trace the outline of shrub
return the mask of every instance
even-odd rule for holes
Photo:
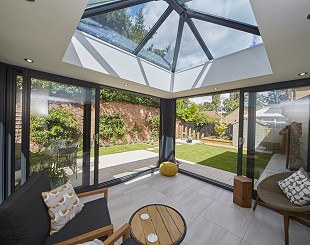
[[[106,113],[108,114],[101,115],[100,118],[99,131],[99,135],[102,137],[107,137],[111,140],[112,138],[116,138],[116,140],[119,136],[123,136],[125,132],[125,125],[123,116],[117,113]]]
[[[70,111],[60,108],[53,108],[49,110],[48,116],[45,117],[41,117],[31,113],[30,120],[30,130],[31,140],[36,143],[45,146],[50,146],[50,144],[56,140],[62,140],[75,141],[75,142],[79,139],[80,133],[76,119],[71,115]]]
[[[151,133],[151,139],[154,140],[158,140],[159,136],[160,119],[160,115],[154,115],[156,116],[152,116],[149,120],[149,122]]]
[[[225,135],[227,127],[225,124],[219,123],[220,124],[215,124],[214,130],[219,134],[220,138],[223,138],[224,134]]]

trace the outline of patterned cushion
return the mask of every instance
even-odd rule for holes
[[[278,184],[281,189],[284,193],[290,200],[293,203],[297,205],[302,206],[309,205],[310,203],[310,179],[306,171],[301,167],[299,170],[287,178],[278,182]]]
[[[84,205],[80,201],[75,192],[71,184],[68,183],[48,192],[43,192],[41,194],[46,205],[47,206],[51,221],[50,231],[50,235],[51,235],[59,231],[63,227],[81,211]]]

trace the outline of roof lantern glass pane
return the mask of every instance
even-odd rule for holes
[[[208,59],[206,55],[188,25],[185,22],[183,32],[180,49],[178,58],[177,62],[176,71],[179,71],[184,69],[189,68],[205,63]]]
[[[80,22],[77,29],[85,32],[100,39],[132,53],[168,6],[165,2],[149,2],[147,3],[138,5],[98,15],[83,19]]]
[[[174,10],[163,23],[152,37],[138,54],[141,57],[166,69],[171,70],[173,59],[176,39],[178,26],[179,16]]]
[[[193,0],[185,3],[185,5],[188,8],[201,12],[202,12],[238,21],[243,22],[248,24],[257,25],[249,0]]]
[[[218,58],[226,55],[234,53],[247,48],[255,46],[263,42],[262,41],[261,37],[256,35],[222,26],[202,21],[198,20],[193,20],[199,32],[209,49],[214,58]]]
[[[87,5],[86,9],[89,8],[94,7],[99,5],[103,5],[111,2],[117,2],[120,0],[89,0]]]

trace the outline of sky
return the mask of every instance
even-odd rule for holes
[[[211,95],[209,96],[205,96],[190,98],[189,100],[196,103],[197,104],[202,104],[204,102],[210,102],[212,101],[212,97]],[[225,93],[220,95],[221,103],[226,99],[229,98],[229,93]]]
[[[197,20],[193,20],[203,39],[214,57],[217,58],[255,45],[262,42],[261,37],[202,21]],[[188,7],[204,12],[256,25],[256,22],[250,5],[249,0],[193,0],[187,3]],[[177,70],[180,70],[204,63],[208,60],[196,39],[185,22],[177,68]],[[170,44],[174,47],[178,28],[179,16],[174,10],[147,44],[146,48],[152,44],[159,49],[164,49]],[[151,28],[169,5],[164,1],[153,1],[145,4],[143,11],[145,18],[146,27]],[[140,7],[137,6],[131,9],[131,14],[134,15]]]

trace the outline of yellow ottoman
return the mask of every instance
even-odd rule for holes
[[[172,162],[165,162],[161,163],[159,168],[162,175],[172,177],[170,176],[175,176],[178,171],[178,167],[177,164],[176,164]]]

